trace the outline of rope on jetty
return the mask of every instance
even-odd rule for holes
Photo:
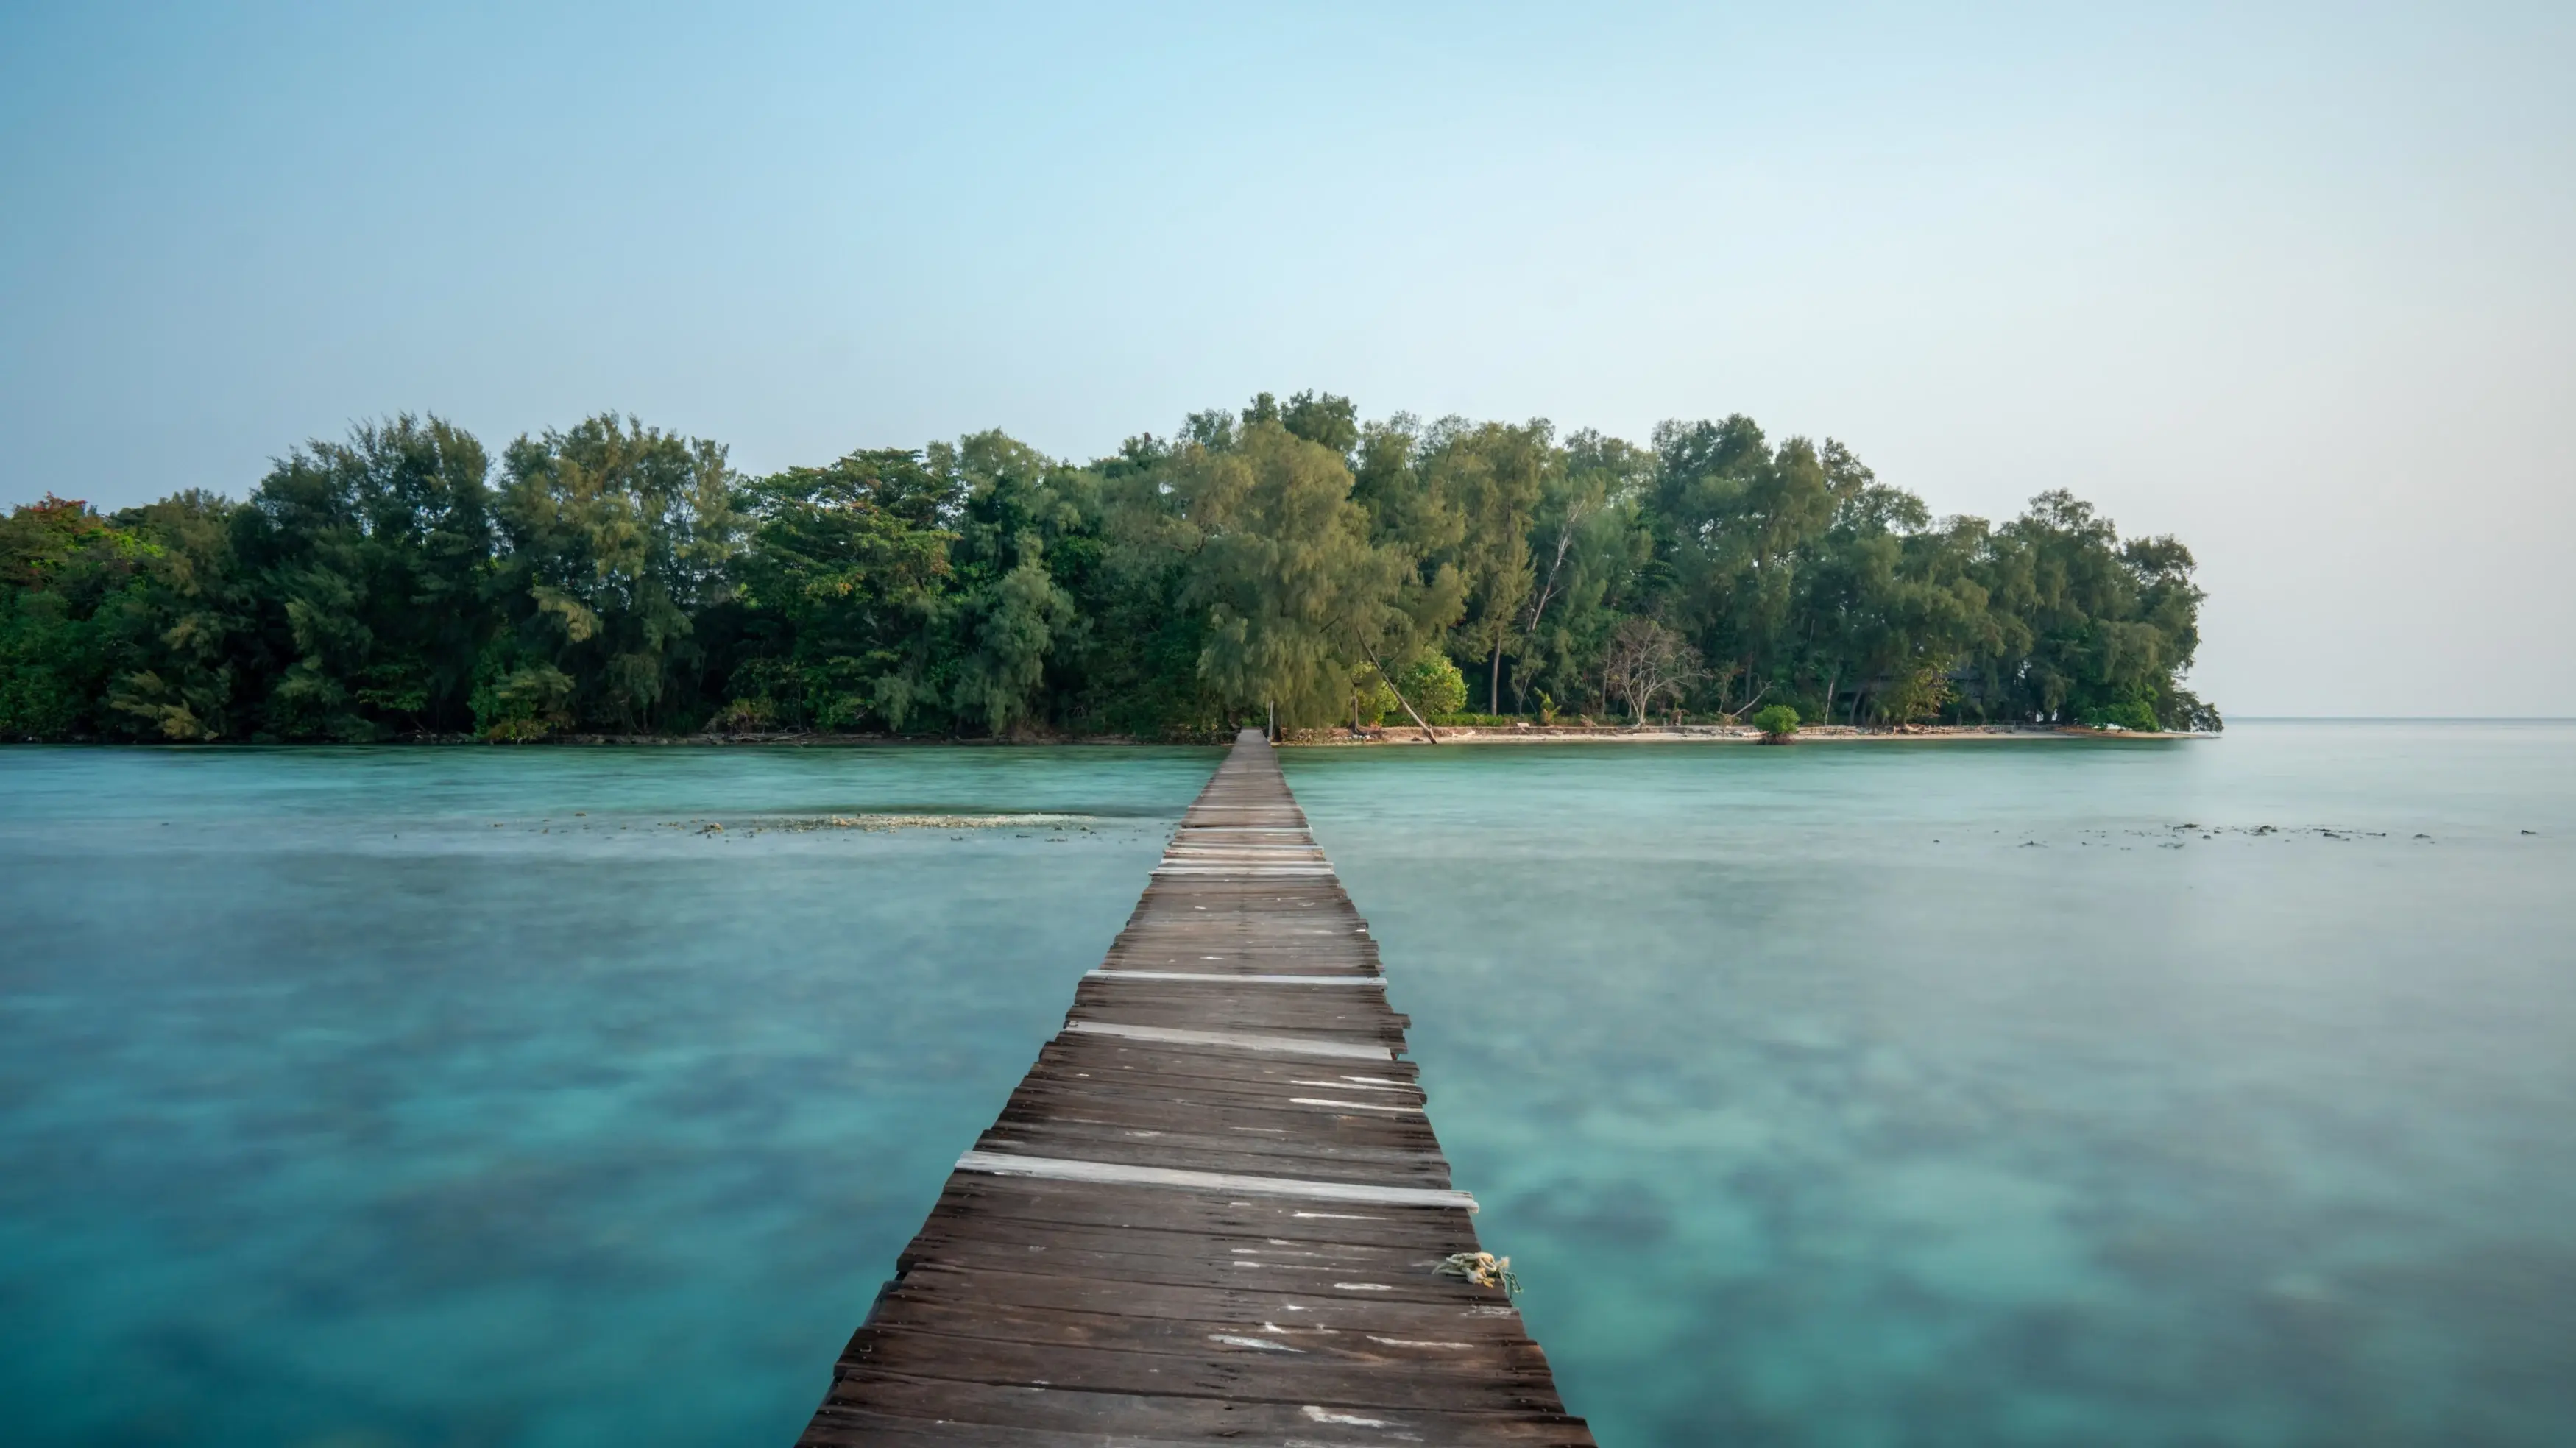
[[[1503,1288],[1508,1295],[1515,1296],[1522,1290],[1519,1280],[1511,1270],[1509,1257],[1498,1258],[1490,1252],[1455,1253],[1443,1260],[1435,1270],[1436,1274],[1458,1277],[1474,1285]]]

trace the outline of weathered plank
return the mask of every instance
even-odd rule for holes
[[[1450,1253],[1479,1251],[1469,1195],[1453,1188],[1405,1042],[1406,1017],[1388,1007],[1375,943],[1313,840],[1264,739],[1247,730],[1184,819],[1123,933],[1078,988],[1064,1026],[965,1157],[842,1358],[801,1443],[1070,1448],[1074,1445],[1427,1444],[1591,1445],[1584,1422],[1565,1413],[1542,1352],[1505,1295],[1435,1271]]]

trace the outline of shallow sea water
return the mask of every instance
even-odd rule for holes
[[[828,1382],[830,1366],[965,1145],[987,1124],[1131,909],[1167,833],[1219,756],[1213,749],[664,749],[632,750],[0,750],[0,1405],[0,1442],[329,1446],[791,1444]],[[862,812],[1068,812],[1063,828],[785,831],[763,825]]]
[[[1457,1177],[1485,1203],[1479,1230],[1528,1283],[1522,1306],[1570,1401],[1608,1444],[2576,1444],[2576,725],[2255,723],[2214,741],[1881,743],[1784,749],[1550,748],[1292,753],[1289,776],[1382,946]]]
[[[1290,750],[1290,778],[1380,940],[1460,1183],[1480,1195],[1487,1245],[1514,1255],[1532,1328],[1605,1444],[2560,1444],[2576,1436],[2576,725],[2246,724],[2216,742]],[[1130,910],[1166,832],[1218,756],[1205,750],[0,750],[0,1437],[37,1444],[784,1444],[893,1258]],[[776,826],[859,811],[1067,815],[1041,825],[881,832]]]

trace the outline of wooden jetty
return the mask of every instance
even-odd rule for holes
[[[1505,1292],[1437,1272],[1450,1254],[1479,1252],[1471,1197],[1454,1189],[1405,1048],[1406,1018],[1388,1008],[1374,942],[1312,837],[1263,735],[1247,729],[1192,807],[1104,965],[1083,978],[1066,1022],[954,1174],[844,1353],[802,1445],[1098,1445],[1591,1445],[1584,1421],[1565,1413],[1546,1360]]]

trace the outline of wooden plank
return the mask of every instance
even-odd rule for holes
[[[1189,810],[1104,966],[1082,978],[1064,1024],[955,1172],[841,1359],[803,1443],[1168,1448],[1252,1444],[1590,1445],[1585,1424],[1564,1412],[1544,1356],[1505,1294],[1436,1271],[1449,1254],[1478,1250],[1471,1195],[1454,1188],[1405,1045],[1407,1018],[1389,1007],[1375,943],[1306,827],[1265,740],[1247,730]]]
[[[1011,1271],[1029,1265],[1060,1247],[1196,1261],[1208,1255],[1212,1245],[1238,1265],[1309,1268],[1343,1276],[1391,1273],[1416,1278],[1426,1275],[1451,1248],[1448,1242],[1389,1245],[1340,1241],[1275,1239],[1240,1232],[1211,1234],[1160,1226],[1041,1223],[992,1218],[970,1212],[935,1216],[914,1241],[920,1260],[963,1262],[963,1250],[997,1242],[1009,1244],[1018,1253],[996,1264]],[[1435,1278],[1439,1302],[1483,1302],[1489,1289],[1462,1290],[1455,1278]],[[1223,1286],[1268,1279],[1226,1277]]]
[[[1066,1031],[1116,1036],[1133,1040],[1338,1058],[1386,1061],[1394,1059],[1393,1049],[1381,1044],[1284,1035],[1196,1030],[1093,1020],[1068,1021]]]
[[[1258,976],[1254,974],[1230,974],[1215,976],[1184,971],[1111,971],[1100,969],[1081,976],[1089,982],[1194,982],[1198,984],[1354,984],[1372,989],[1386,989],[1386,976],[1361,976],[1357,973],[1338,976]]]
[[[1167,1231],[1207,1238],[1245,1235],[1292,1243],[1361,1241],[1375,1246],[1436,1248],[1443,1255],[1473,1247],[1473,1225],[1463,1212],[1440,1209],[1338,1207],[1286,1198],[1226,1199],[1204,1194],[1174,1193],[1092,1184],[1070,1185],[1037,1179],[961,1176],[954,1177],[933,1209],[924,1231],[941,1230],[946,1220],[992,1218],[996,1231],[1014,1230],[1013,1223],[1051,1223],[1074,1227],[1115,1227],[1138,1232]]]
[[[936,1296],[962,1303],[982,1303],[1004,1313],[1022,1309],[1084,1312],[1140,1318],[1225,1321],[1255,1325],[1270,1321],[1304,1323],[1404,1337],[1484,1337],[1509,1345],[1528,1341],[1517,1314],[1507,1306],[1480,1300],[1462,1305],[1455,1299],[1411,1299],[1311,1293],[1296,1284],[1265,1280],[1223,1284],[1129,1284],[1084,1277],[926,1260],[912,1268],[880,1298],[881,1305],[912,1295]]]
[[[872,1411],[887,1417],[1085,1435],[1080,1441],[1093,1444],[1135,1441],[1238,1445],[1406,1445],[1410,1448],[1501,1448],[1590,1448],[1594,1442],[1580,1420],[1534,1408],[1502,1413],[1353,1411],[1318,1403],[1241,1400],[1190,1392],[1119,1393],[916,1378],[890,1370],[838,1378],[803,1442],[811,1448],[869,1442],[865,1437],[835,1436],[833,1418],[839,1412]]]
[[[1006,1176],[1034,1176],[1052,1180],[1087,1181],[1126,1185],[1149,1185],[1230,1195],[1280,1196],[1375,1205],[1455,1206],[1474,1211],[1473,1197],[1460,1191],[1216,1173],[1099,1162],[1023,1156],[978,1150],[961,1157],[957,1169]]]
[[[882,1331],[864,1328],[845,1359],[883,1372],[930,1379],[950,1377],[962,1363],[971,1364],[965,1381],[1120,1394],[1174,1393],[1246,1401],[1313,1403],[1341,1410],[1422,1409],[1487,1413],[1558,1408],[1542,1357],[1534,1369],[1486,1363],[1482,1372],[1430,1371],[1410,1361],[1365,1362],[1312,1355],[1253,1334],[1215,1334],[1195,1352],[1139,1352],[1128,1346],[1097,1347],[1073,1343],[1027,1343],[998,1338],[951,1337],[918,1326]]]

